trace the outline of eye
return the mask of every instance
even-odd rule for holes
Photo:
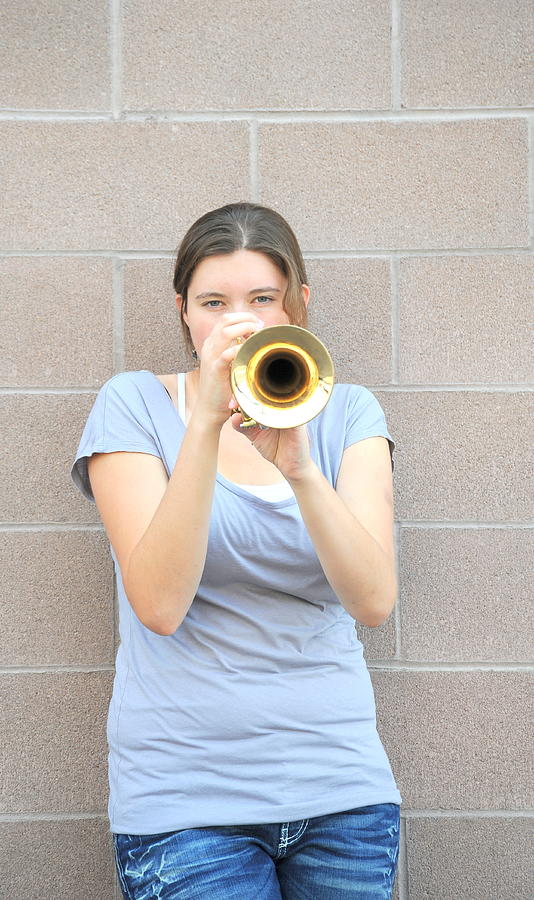
[[[214,309],[219,307],[217,306],[222,303],[221,302],[220,300],[209,300],[201,305],[203,305],[203,307]]]
[[[256,297],[254,302],[258,302],[261,305],[267,305],[267,303],[272,302],[273,302],[274,298],[267,296],[259,296],[257,297]]]

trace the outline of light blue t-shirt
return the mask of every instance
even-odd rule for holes
[[[107,728],[109,747],[109,818],[112,833],[151,834],[199,826],[293,821],[375,803],[402,802],[377,731],[373,690],[353,621],[330,588],[305,528],[294,496],[273,502],[260,498],[217,474],[205,567],[198,592],[182,624],[170,637],[155,634],[140,623],[126,597],[117,560],[113,552],[120,610],[120,643]],[[92,500],[86,460],[95,452],[142,451],[161,458],[170,476],[186,429],[162,383],[148,370],[115,375],[100,389],[84,430],[72,472],[73,481]],[[308,424],[313,459],[334,487],[345,447],[376,434],[388,438],[392,458],[394,445],[378,401],[366,387],[336,384],[326,409]]]

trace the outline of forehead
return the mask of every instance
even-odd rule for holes
[[[191,281],[191,285],[213,288],[219,287],[236,288],[247,286],[253,288],[264,285],[283,286],[287,283],[287,279],[275,263],[266,255],[258,251],[240,250],[230,254],[224,254],[206,257],[195,268]]]

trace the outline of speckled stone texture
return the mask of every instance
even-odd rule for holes
[[[473,121],[266,124],[259,127],[259,164],[261,201],[276,208],[291,221],[306,250],[449,248],[465,247],[490,248],[528,245],[527,126],[523,120],[490,119]]]
[[[369,385],[389,383],[391,379],[392,361],[392,329],[390,267],[388,260],[376,259],[310,259],[305,262],[311,290],[309,306],[309,326],[327,346],[333,358],[338,381]]]
[[[377,396],[385,409],[391,433],[396,440],[396,506],[398,519],[440,521],[531,522],[534,503],[534,484],[531,476],[534,466],[534,395],[531,391],[513,392],[420,390],[378,392]]]
[[[527,671],[458,670],[454,671],[406,670],[400,673],[395,671],[372,671],[372,678],[376,696],[378,728],[390,759],[406,809],[441,810],[530,810],[534,800],[531,758],[524,748],[531,745],[532,720],[534,713],[534,673]]]
[[[3,503],[3,518],[5,522],[31,523],[94,523],[99,521],[95,506],[81,495],[71,480],[70,471],[88,414],[96,396],[94,392],[81,394],[29,393],[0,396],[0,431],[3,436],[5,452],[0,462],[0,480],[5,487]]]
[[[63,821],[38,820],[0,823],[0,839],[2,846],[2,878],[4,887],[8,886],[8,892],[4,896],[13,900],[118,900],[120,893],[115,891],[113,848],[106,817],[102,815],[94,818],[79,818]]]
[[[401,382],[416,384],[443,383],[506,384],[532,381],[534,341],[534,257],[510,255],[503,256],[489,255],[485,256],[448,256],[404,258],[400,260],[399,292],[399,373]]]
[[[4,386],[46,387],[98,386],[113,374],[112,303],[112,260],[99,258],[12,257],[0,259],[0,294],[6,303],[0,335],[0,380]]]
[[[249,197],[248,151],[248,127],[240,122],[137,123],[0,121],[0,164],[8,167],[8,178],[3,199],[3,215],[0,224],[0,244],[6,249],[26,250],[117,249],[166,249],[176,234],[184,231],[202,212],[225,203]]]
[[[206,1],[176,4],[173,0],[156,0],[149,7],[140,0],[126,0],[123,4],[123,52],[125,81],[124,102],[127,109],[225,110],[230,109],[324,109],[386,108],[390,101],[391,71],[389,42],[390,12],[387,0],[331,0],[327,3],[295,0],[289,4],[283,0],[236,0],[214,4]]]
[[[14,532],[0,532],[0,568],[5,595],[13,600],[0,605],[0,657],[3,666],[76,665],[112,665],[114,660],[113,635],[113,566],[104,531],[76,531]],[[25,577],[21,580],[21,566]]]
[[[125,368],[129,370],[147,369],[157,374],[173,373],[193,369],[193,359],[185,348],[173,284],[174,259],[126,260],[123,268]],[[177,234],[175,240],[177,246],[183,235]]]
[[[0,750],[0,769],[10,775],[0,783],[0,808],[7,814],[73,813],[82,811],[86,813],[102,813],[106,805],[107,779],[107,752],[105,734],[106,713],[111,693],[112,672],[108,671],[47,672],[0,674],[0,724],[3,738]]]
[[[107,0],[94,0],[90,3],[49,0],[37,3],[31,0],[2,3],[1,17],[2,43],[2,65],[0,69],[0,107],[13,109],[105,111],[111,108],[111,60],[109,36],[111,7]]]
[[[437,818],[425,817],[410,817],[407,823],[407,849],[409,861],[408,872],[410,897],[419,900],[449,900],[456,898],[465,900],[530,900],[534,894],[534,871],[531,863],[534,844],[534,823],[531,817],[456,817],[452,815]]]
[[[400,568],[401,575],[400,608],[402,655],[407,660],[455,662],[530,662],[534,655],[534,643],[531,629],[525,626],[531,619],[534,606],[534,565],[533,558],[534,534],[532,528],[437,528],[427,529],[403,527],[401,531]]]
[[[401,29],[401,92],[403,105],[409,107],[510,107],[531,106],[533,97],[532,41],[534,34],[534,13],[531,0],[471,0],[467,3],[459,0],[402,0]]]

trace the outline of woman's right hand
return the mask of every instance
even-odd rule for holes
[[[200,367],[195,409],[205,420],[209,420],[221,427],[233,412],[231,407],[232,393],[230,381],[230,373],[231,365],[239,349],[241,341],[262,328],[265,323],[250,312],[226,313],[221,315],[211,332],[206,338],[199,353],[200,359]]]

